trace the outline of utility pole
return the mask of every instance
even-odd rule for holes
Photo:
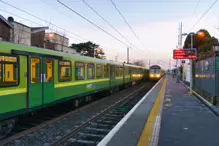
[[[129,47],[127,47],[127,64],[129,64]]]
[[[179,29],[178,43],[178,46],[181,50],[182,44],[182,22],[180,22]],[[178,64],[178,59],[176,64],[177,70],[177,78],[176,82],[179,83],[180,77],[180,72]],[[180,60],[179,59],[179,61],[180,61]]]
[[[182,44],[182,21],[180,24],[180,28],[179,35],[180,33],[179,40],[180,44],[179,44],[181,49],[183,49]],[[182,70],[182,81],[184,81],[184,65],[181,60]]]
[[[190,59],[190,93],[192,93],[192,88],[193,84],[192,86],[193,81],[192,70],[192,59]],[[191,34],[191,49],[193,49],[193,34]]]

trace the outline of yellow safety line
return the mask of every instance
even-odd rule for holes
[[[153,131],[156,119],[157,116],[160,108],[160,104],[162,100],[162,96],[165,92],[166,82],[166,77],[165,79],[162,86],[158,96],[154,105],[152,109],[150,114],[143,131],[141,135],[140,139],[138,143],[138,146],[148,146],[150,145],[150,141],[152,138]]]
[[[24,93],[28,91],[27,90],[26,88],[19,88],[21,89],[17,88],[19,89],[4,90],[0,91],[0,96],[8,95],[20,93]]]

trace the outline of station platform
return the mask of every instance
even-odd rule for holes
[[[167,76],[162,79],[143,97],[123,119],[112,129],[98,145],[99,146],[150,146],[193,146],[219,146],[219,117],[212,112],[204,103],[199,100],[193,95],[188,93],[188,89],[181,83],[176,83],[176,79],[175,79],[170,76]]]

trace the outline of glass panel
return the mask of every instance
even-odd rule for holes
[[[95,71],[94,64],[88,64],[88,79],[94,79]]]
[[[160,69],[150,69],[150,72],[153,73],[160,73]]]
[[[116,67],[116,75],[117,77],[122,76],[122,70],[123,72],[122,67],[118,67],[120,66]]]
[[[71,65],[70,61],[61,61],[59,62],[60,68],[59,77],[59,81],[71,81]]]
[[[0,62],[15,62],[16,64],[17,60],[17,57],[7,56],[0,56]]]
[[[101,64],[97,64],[96,69],[96,77],[98,78],[102,78],[103,77],[103,73],[102,66]]]
[[[119,68],[119,76],[123,76],[123,67],[121,65]]]
[[[114,66],[111,67],[112,73],[111,77],[115,77],[116,73],[115,74],[116,70],[116,67]]]
[[[46,74],[47,78],[46,76],[46,82],[53,82],[53,61],[51,60],[47,60],[46,63]]]
[[[13,86],[18,84],[18,65],[16,64],[0,64],[0,86]]]
[[[40,59],[38,58],[31,58],[31,83],[34,84],[40,83],[41,70]]]
[[[104,65],[104,75],[105,79],[107,77],[109,77],[109,72],[108,65]]]
[[[76,62],[76,80],[84,80],[84,72],[85,68],[84,67],[84,63],[78,62]]]

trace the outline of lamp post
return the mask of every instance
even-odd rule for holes
[[[204,33],[199,31],[200,32],[194,33],[189,33],[191,34],[183,33],[182,36],[190,35],[191,37],[191,49],[193,49],[193,37],[196,33],[197,34],[201,36],[204,36]],[[192,71],[192,59],[190,59],[190,93],[192,93],[193,80]]]

